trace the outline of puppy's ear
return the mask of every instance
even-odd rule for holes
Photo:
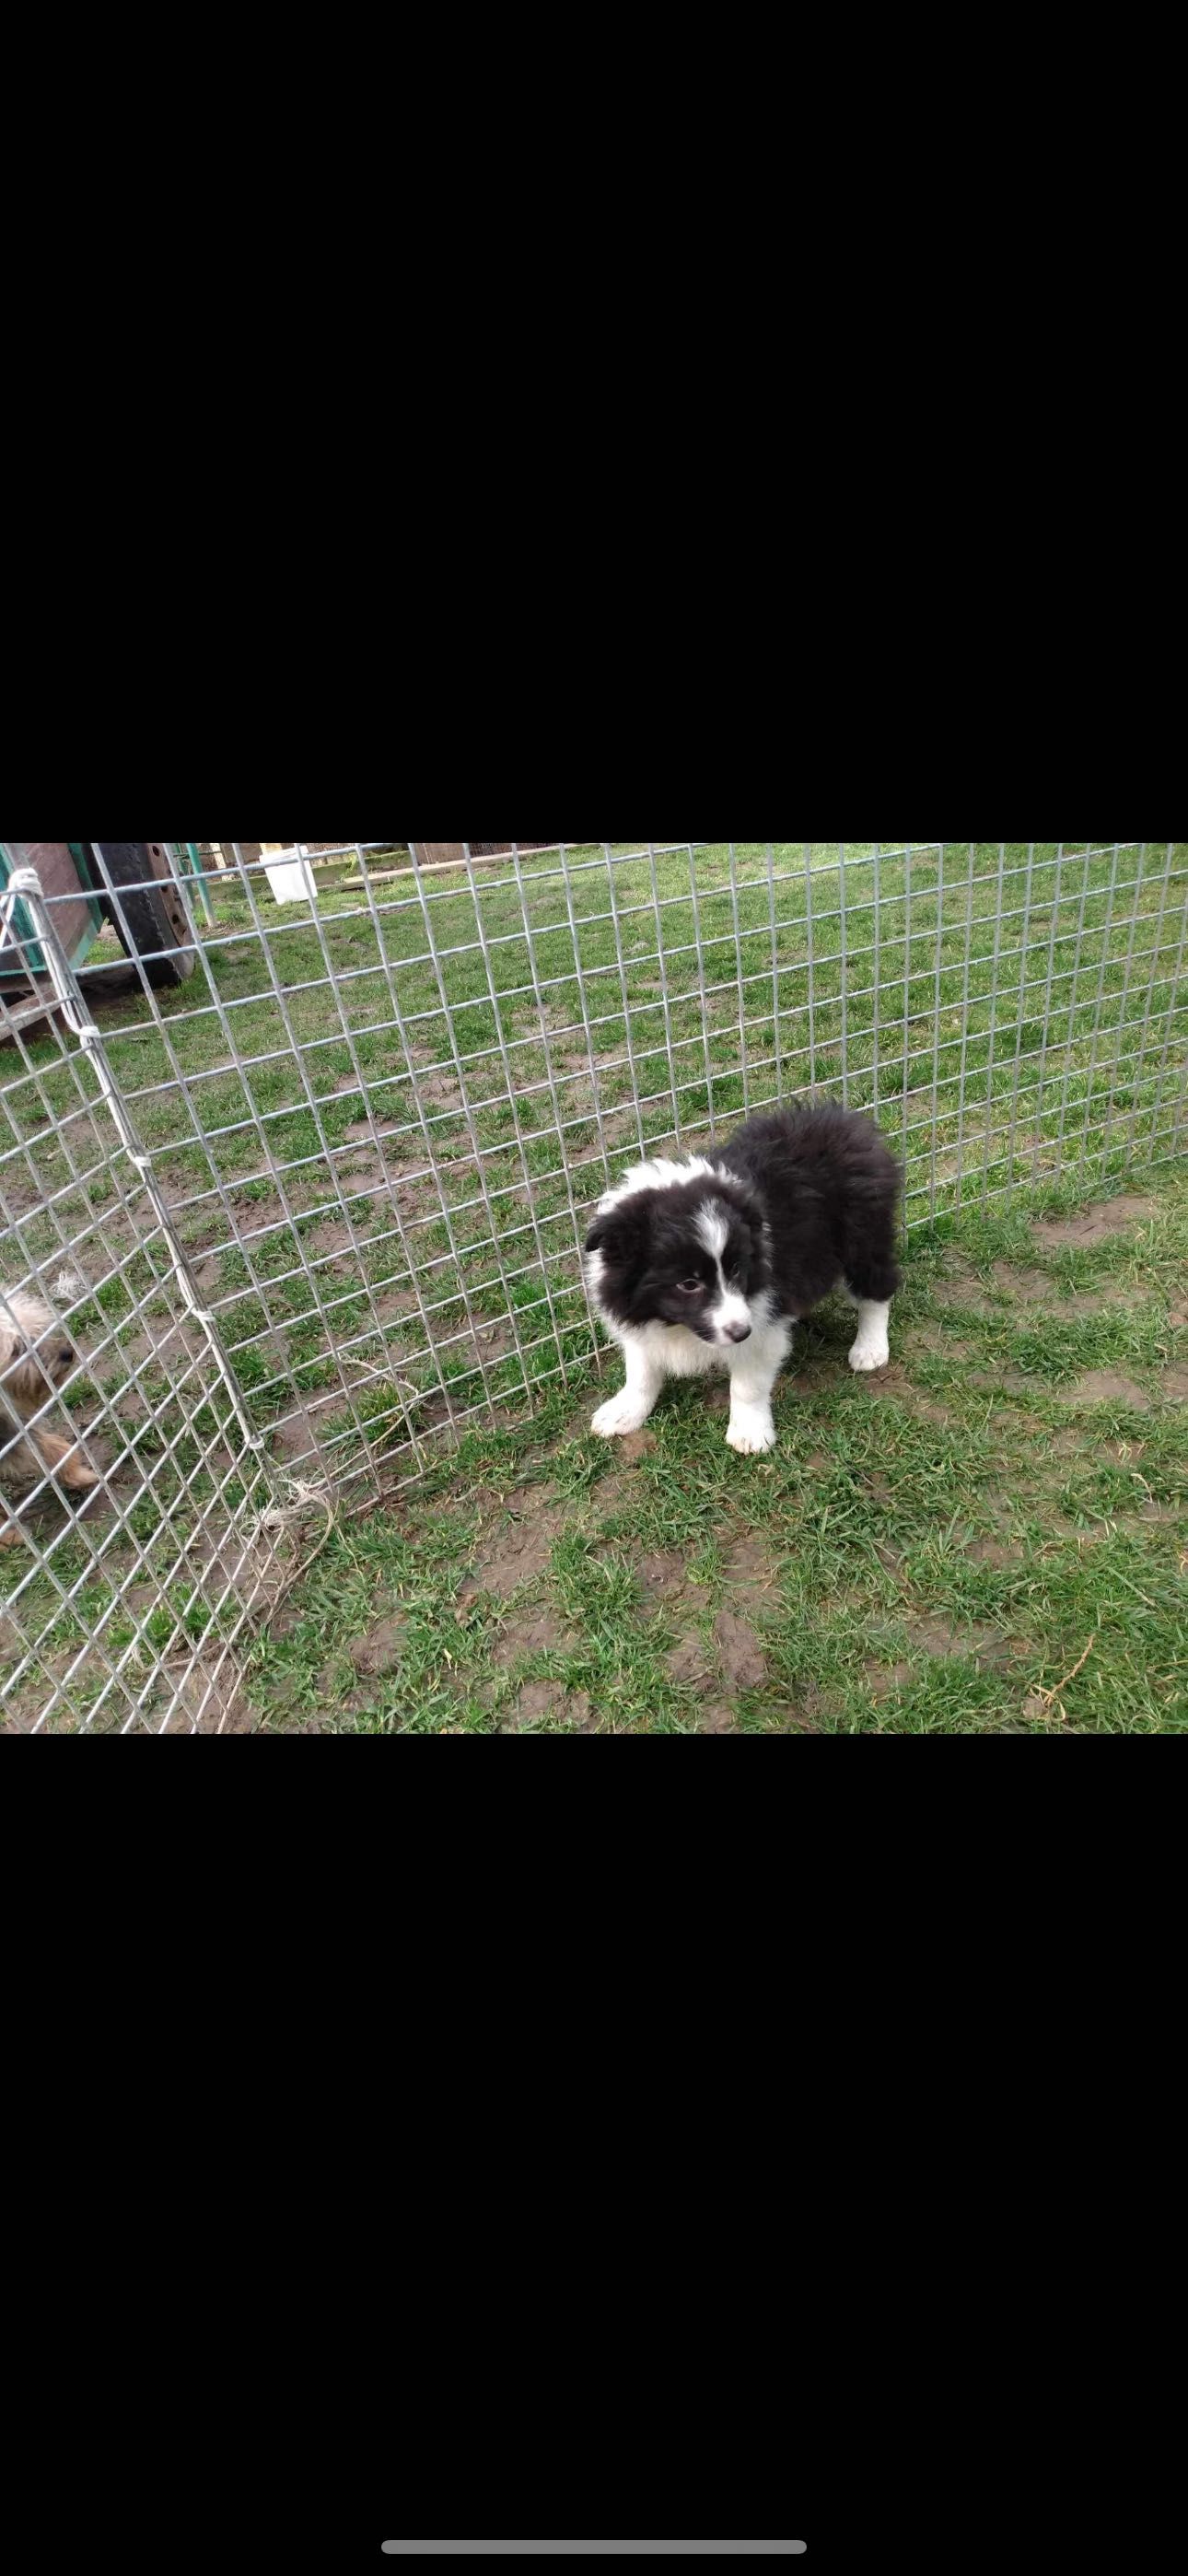
[[[637,1195],[633,1195],[613,1208],[598,1215],[586,1238],[586,1251],[601,1251],[606,1267],[628,1275],[644,1265],[649,1237],[649,1222],[646,1208],[641,1205]]]

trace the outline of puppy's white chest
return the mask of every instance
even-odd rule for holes
[[[728,1367],[731,1354],[727,1347],[711,1345],[686,1327],[654,1321],[644,1326],[620,1328],[616,1335],[625,1349],[629,1343],[644,1354],[650,1363],[666,1375],[693,1376]]]

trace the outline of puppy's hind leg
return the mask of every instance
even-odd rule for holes
[[[604,1438],[624,1435],[642,1426],[654,1407],[663,1384],[664,1371],[637,1341],[627,1340],[624,1345],[627,1378],[621,1391],[597,1408],[591,1420],[591,1431]]]
[[[888,1322],[891,1302],[901,1278],[894,1254],[893,1214],[888,1210],[868,1219],[861,1235],[848,1244],[845,1275],[846,1294],[858,1310],[857,1336],[848,1354],[849,1367],[858,1372],[871,1372],[887,1365],[889,1358]]]
[[[56,1473],[61,1484],[70,1491],[87,1491],[101,1482],[101,1477],[84,1459],[76,1442],[68,1440],[51,1431],[40,1430],[30,1435],[29,1445],[35,1446],[45,1467]]]
[[[886,1366],[889,1360],[888,1320],[891,1300],[877,1301],[854,1297],[852,1301],[858,1309],[858,1330],[856,1338],[848,1353],[848,1362],[851,1369],[860,1372],[871,1372]]]

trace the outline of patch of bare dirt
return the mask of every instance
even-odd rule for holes
[[[908,1340],[908,1348],[913,1351],[920,1350],[933,1354],[939,1354],[954,1362],[965,1363],[973,1356],[971,1346],[955,1337],[943,1324],[927,1323],[912,1328]]]
[[[460,1586],[459,1599],[463,1602],[484,1591],[505,1598],[525,1582],[541,1578],[549,1566],[554,1541],[565,1525],[566,1513],[545,1501],[543,1489],[536,1489],[536,1501],[525,1498],[519,1517],[509,1517],[497,1535],[492,1534],[487,1548]]]
[[[926,1619],[912,1625],[912,1637],[929,1655],[958,1656],[973,1660],[982,1668],[1005,1665],[1012,1660],[1011,1642],[989,1626],[972,1624],[959,1628],[945,1619]]]
[[[885,1369],[860,1376],[857,1382],[875,1399],[892,1398],[915,1417],[941,1427],[947,1427],[953,1418],[947,1408],[915,1387],[901,1362],[891,1362]]]
[[[508,1325],[501,1323],[493,1323],[485,1325],[479,1324],[470,1336],[480,1358],[489,1365],[513,1352],[516,1347],[514,1334]]]
[[[350,1123],[345,1130],[345,1143],[353,1145],[362,1143],[373,1146],[376,1130],[381,1136],[387,1131],[384,1122],[378,1119],[373,1123],[369,1118],[363,1118]]]
[[[1005,1666],[1013,1659],[1010,1641],[988,1626],[972,1624],[959,1628],[942,1619],[927,1618],[911,1624],[911,1640],[918,1650],[932,1657],[970,1659],[981,1669]],[[862,1665],[869,1692],[878,1701],[907,1683],[915,1667],[903,1661],[889,1666],[872,1657]]]
[[[1037,1689],[1028,1693],[1021,1704],[1020,1721],[1008,1721],[995,1731],[1017,1733],[1026,1732],[1031,1725],[1043,1724],[1059,1728],[1063,1722],[1063,1711],[1042,1692]]]
[[[645,1428],[627,1434],[616,1440],[616,1453],[619,1459],[628,1463],[635,1463],[642,1457],[654,1451],[657,1445],[656,1434]]]
[[[723,1677],[729,1687],[744,1691],[759,1688],[765,1676],[766,1664],[759,1638],[750,1624],[728,1608],[723,1608],[714,1623],[714,1638]]]
[[[352,1181],[362,1181],[369,1190],[376,1187],[382,1177],[382,1165],[378,1156],[370,1147],[351,1149],[347,1160],[347,1149],[339,1147],[330,1149],[335,1161],[335,1171],[340,1184]],[[348,1191],[347,1196],[355,1201],[366,1213],[371,1202]]]
[[[679,1684],[707,1679],[714,1669],[714,1651],[699,1634],[694,1633],[683,1638],[665,1657],[665,1667],[671,1680]]]
[[[555,1494],[555,1490],[551,1485],[525,1478],[510,1489],[500,1506],[516,1520],[530,1519],[547,1509]]]
[[[1163,1370],[1160,1381],[1160,1391],[1164,1397],[1176,1402],[1183,1401],[1188,1397],[1188,1367],[1180,1365]]]
[[[1017,1544],[988,1537],[973,1541],[967,1551],[971,1560],[987,1565],[993,1570],[1001,1570],[1021,1563],[1022,1551]]]
[[[869,1658],[864,1664],[862,1669],[870,1696],[877,1701],[881,1701],[903,1686],[911,1678],[912,1666],[904,1661],[889,1667]]]
[[[257,1719],[241,1694],[239,1673],[228,1657],[216,1671],[198,1658],[186,1673],[164,1731],[168,1733],[231,1734],[250,1734],[256,1731]],[[161,1721],[154,1722],[150,1713],[146,1724],[151,1731],[157,1731]]]
[[[419,1096],[433,1107],[459,1109],[463,1103],[461,1091],[456,1075],[443,1073],[426,1073],[418,1084]]]
[[[544,1721],[564,1725],[573,1731],[594,1732],[600,1722],[587,1692],[568,1692],[561,1684],[549,1681],[525,1683],[501,1721],[500,1732],[518,1732]]]
[[[316,1467],[319,1457],[320,1434],[313,1417],[302,1408],[298,1408],[273,1427],[270,1436],[272,1455],[287,1466],[294,1467],[299,1463],[309,1467]]]
[[[493,1651],[492,1659],[497,1669],[508,1670],[523,1657],[569,1651],[576,1642],[575,1633],[547,1610],[527,1612],[506,1624]]]
[[[364,1678],[376,1678],[386,1675],[399,1665],[403,1652],[407,1628],[407,1618],[401,1611],[390,1611],[371,1626],[363,1637],[355,1640],[349,1648],[349,1659],[357,1673]]]
[[[1081,1526],[1065,1514],[1048,1514],[1046,1523],[1048,1535],[1039,1552],[1041,1556],[1047,1556],[1052,1548],[1069,1539],[1074,1540],[1079,1549],[1100,1543],[1111,1535],[1112,1524],[1103,1517]]]
[[[47,1733],[67,1733],[77,1731],[79,1720],[74,1707],[59,1704],[52,1715],[45,1716],[53,1685],[64,1685],[75,1655],[74,1648],[43,1657],[33,1665],[17,1688],[6,1688],[0,1730],[6,1735],[34,1733],[44,1715],[40,1731]]]
[[[934,1282],[932,1292],[939,1301],[987,1315],[996,1311],[975,1274],[962,1264],[949,1271]]]
[[[704,1605],[708,1599],[707,1589],[690,1579],[686,1560],[675,1552],[655,1552],[644,1557],[636,1569],[636,1576],[645,1605],[650,1609],[682,1600],[691,1610]]]
[[[350,1255],[352,1269],[357,1269],[357,1250],[354,1231],[350,1223],[339,1220],[324,1220],[311,1230],[304,1242],[320,1264],[335,1256]]]
[[[593,1489],[593,1496],[598,1512],[604,1520],[609,1520],[628,1507],[633,1499],[633,1481],[628,1473],[612,1472],[601,1479]]]
[[[734,1694],[759,1688],[767,1670],[761,1642],[750,1623],[729,1608],[723,1608],[715,1621],[712,1643],[695,1631],[685,1635],[664,1659],[669,1677],[678,1684],[717,1683],[723,1692],[721,1700],[710,1704],[719,1709],[734,1708]]]
[[[729,1589],[732,1596],[741,1598],[753,1607],[757,1599],[773,1591],[777,1579],[778,1569],[770,1542],[758,1532],[748,1532],[737,1539],[726,1556],[725,1567]]]
[[[1073,1244],[1078,1245],[1092,1244],[1146,1221],[1158,1214],[1158,1204],[1155,1200],[1138,1196],[1122,1195],[1109,1201],[1095,1204],[1075,1216],[1065,1219],[1035,1221],[1033,1231],[1036,1241],[1045,1246]]]
[[[424,1152],[399,1152],[395,1141],[388,1143],[386,1134],[382,1145],[383,1165],[383,1178],[388,1185],[406,1189],[410,1195],[416,1195],[419,1184],[429,1191],[433,1185],[433,1170],[426,1160]],[[394,1140],[399,1131],[392,1131]]]
[[[936,1400],[917,1390],[912,1390],[910,1396],[904,1399],[907,1409],[919,1419],[940,1428],[949,1427],[953,1418],[948,1408]]]
[[[1076,1292],[1065,1300],[1062,1311],[1077,1315],[1089,1315],[1120,1307],[1132,1309],[1144,1302],[1143,1293],[1115,1280],[1096,1289]]]
[[[1135,1382],[1112,1370],[1086,1372],[1072,1386],[1053,1389],[1057,1401],[1081,1406],[1107,1403],[1124,1405],[1131,1409],[1144,1412],[1151,1410],[1151,1399]]]
[[[1036,1302],[1051,1304],[1059,1298],[1060,1292],[1057,1284],[1047,1273],[1031,1268],[1021,1268],[1003,1261],[998,1261],[993,1264],[993,1275],[996,1285],[1019,1302]]]

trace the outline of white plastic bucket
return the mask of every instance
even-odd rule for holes
[[[264,861],[265,872],[274,898],[278,903],[315,899],[316,887],[312,870],[302,852],[296,849],[282,851]]]

